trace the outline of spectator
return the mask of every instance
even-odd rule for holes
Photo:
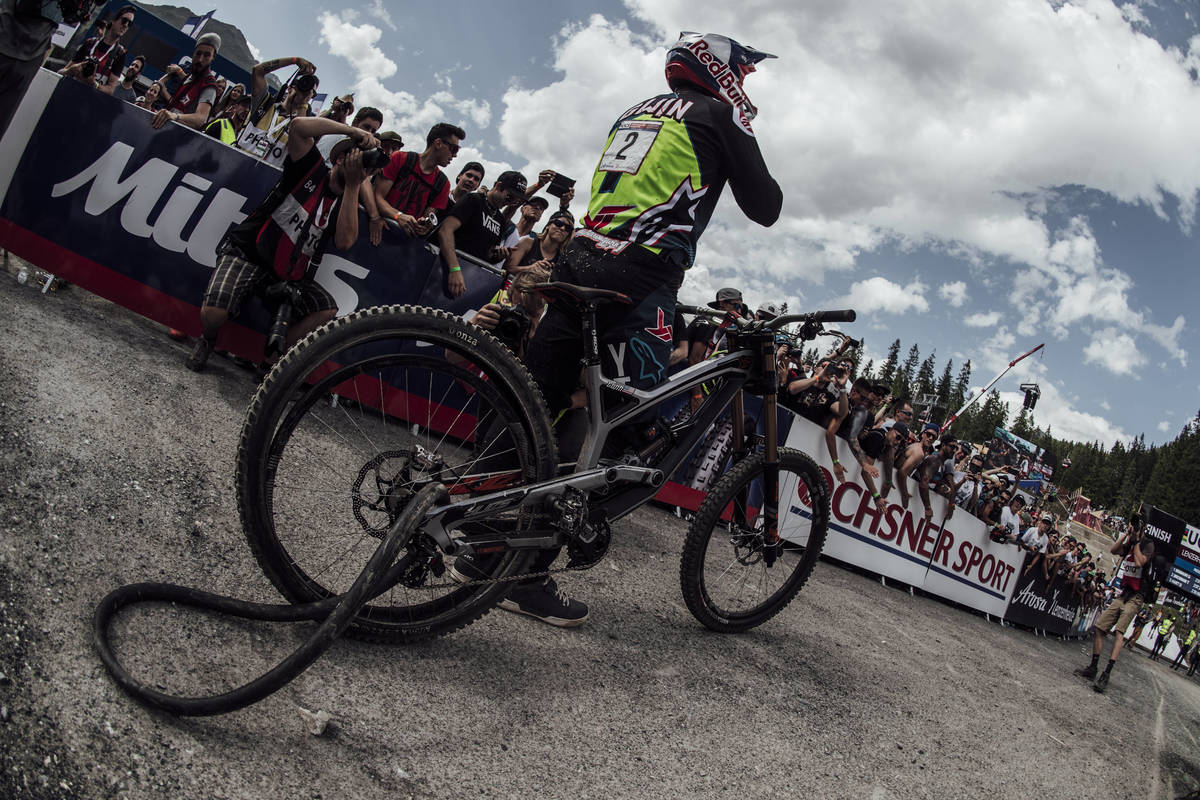
[[[236,83],[226,92],[219,96],[216,104],[213,110],[213,118],[217,117],[233,104],[240,101],[242,97],[246,97],[245,86],[240,83]]]
[[[220,76],[213,73],[216,80],[217,100],[214,104],[213,113],[214,117],[220,110],[220,106],[227,93],[228,85],[228,81],[224,76]]]
[[[276,59],[259,63],[252,69],[251,90],[252,105],[249,120],[238,139],[237,147],[277,167],[282,164],[288,153],[286,142],[291,121],[309,115],[309,105],[319,85],[314,66],[309,60],[298,57]],[[268,91],[266,75],[291,64],[297,66],[298,72],[288,84],[282,101],[273,102]]]
[[[1139,610],[1132,623],[1132,629],[1127,639],[1131,644],[1136,644],[1140,638],[1144,628],[1151,618],[1151,612],[1149,606],[1145,606]]]
[[[1153,580],[1143,573],[1145,566],[1153,560],[1155,547],[1153,540],[1145,535],[1140,517],[1135,516],[1133,528],[1113,545],[1109,552],[1121,556],[1122,578],[1121,595],[1113,600],[1101,614],[1094,628],[1093,656],[1088,667],[1075,670],[1075,674],[1088,679],[1095,679],[1094,690],[1101,693],[1106,690],[1112,669],[1115,664],[1124,643],[1123,633],[1148,599],[1153,597],[1156,590]],[[1115,639],[1111,656],[1103,672],[1097,676],[1098,660],[1103,648],[1103,638],[1110,632],[1115,632]]]
[[[118,41],[128,31],[134,20],[137,9],[130,4],[119,9],[115,18],[102,35],[85,40],[75,53],[71,61],[59,71],[67,77],[77,77],[85,63],[93,63],[96,85],[102,91],[111,95],[120,81],[127,54],[125,49]]]
[[[894,483],[894,461],[897,445],[907,437],[909,432],[906,424],[895,420],[886,420],[863,434],[858,439],[863,459],[862,473],[864,481],[878,510],[882,513],[887,509],[887,495]],[[882,487],[877,490],[874,483],[874,478],[879,477],[881,471],[883,478]],[[874,467],[875,463],[882,459],[882,471]]]
[[[529,321],[529,326],[519,340],[511,342],[502,338],[504,342],[519,358],[523,358],[525,350],[544,312],[546,301],[532,287],[549,279],[550,272],[543,267],[535,266],[515,276],[509,286],[501,292],[496,301],[484,305],[471,319],[474,324],[495,333],[505,307],[518,307],[522,309]],[[461,362],[461,358],[447,350],[447,356],[453,361]]]
[[[783,404],[795,413],[825,429],[832,419],[840,416],[849,410],[849,399],[841,382],[843,376],[839,367],[834,366],[828,359],[822,359],[815,367],[811,376],[790,381],[780,392]]]
[[[137,96],[135,82],[140,76],[145,63],[145,56],[139,55],[130,60],[121,79],[116,83],[111,93],[116,98],[132,104],[137,102]]]
[[[1039,520],[1036,526],[1029,527],[1020,538],[1020,544],[1027,552],[1042,554],[1046,553],[1049,545],[1049,533],[1053,524],[1053,516],[1044,513]]]
[[[506,272],[514,274],[533,268],[543,268],[550,271],[557,265],[574,230],[574,220],[568,211],[557,211],[551,218],[539,236],[521,238],[510,251],[506,264]]]
[[[501,213],[505,203],[518,202],[524,199],[527,185],[524,176],[514,171],[506,171],[500,175],[490,191],[472,193],[454,205],[438,232],[441,255],[448,272],[448,289],[451,297],[460,297],[466,289],[456,250],[460,250],[476,258],[490,262],[508,257],[508,250],[500,246],[503,218]]]
[[[380,145],[384,153],[390,157],[403,148],[403,139],[397,132],[388,130],[377,135]]]
[[[51,45],[51,39],[63,17],[59,3],[44,0],[30,2],[19,0],[0,0],[0,138],[5,133],[31,82],[41,66]]]
[[[724,336],[724,329],[705,317],[697,317],[691,324],[688,334],[690,348],[689,363],[695,364],[701,362],[720,349]],[[708,303],[708,307],[725,312],[729,312],[742,316],[747,316],[749,312],[743,302],[742,293],[737,288],[728,287],[718,290],[715,300]]]
[[[849,391],[847,406],[831,418],[826,427],[826,439],[833,465],[834,473],[839,483],[845,482],[845,468],[841,465],[837,456],[837,449],[834,436],[846,439],[856,460],[861,465],[865,465],[863,454],[858,444],[858,437],[868,426],[875,405],[881,397],[876,386],[865,378],[857,378]],[[839,366],[844,373],[845,366]]]
[[[1153,645],[1150,658],[1154,661],[1158,660],[1166,645],[1170,639],[1170,634],[1175,625],[1175,620],[1173,616],[1166,615],[1157,629],[1157,636]]]
[[[205,133],[231,146],[235,145],[237,137],[247,121],[251,103],[250,98],[244,95],[239,99],[231,104],[211,122],[205,127]]]
[[[144,96],[138,98],[136,105],[147,110],[154,111],[155,106],[159,104],[162,87],[160,83],[156,82],[149,85]]]
[[[534,238],[533,229],[544,213],[548,209],[549,203],[544,197],[534,196],[525,201],[520,207],[520,214],[516,224],[509,223],[506,234],[500,245],[511,250],[524,240],[530,240]],[[573,217],[570,218],[573,230]]]
[[[158,130],[170,120],[201,131],[207,122],[212,107],[216,99],[216,82],[211,71],[211,64],[221,45],[221,38],[216,33],[207,33],[200,36],[195,43],[189,75],[167,101],[165,107],[155,113],[151,125]]]
[[[451,190],[448,207],[462,199],[467,195],[475,191],[481,186],[485,176],[484,167],[478,162],[473,161],[467,163],[460,171],[456,179],[454,188]]]
[[[1196,641],[1197,635],[1197,629],[1194,626],[1187,631],[1185,636],[1182,629],[1176,632],[1176,640],[1179,651],[1172,664],[1172,670],[1177,669],[1184,661],[1188,651]]]
[[[919,494],[924,507],[924,517],[927,522],[932,520],[934,514],[931,502],[930,488],[936,485],[938,476],[942,474],[946,460],[951,460],[956,448],[956,441],[954,437],[947,433],[921,462],[917,470],[918,488]],[[954,507],[952,503],[947,503],[947,516],[951,515]]]
[[[311,278],[326,248],[346,250],[358,239],[358,198],[362,182],[366,179],[360,150],[378,146],[372,134],[326,119],[307,117],[292,121],[281,178],[262,204],[242,222],[231,226],[218,249],[218,261],[206,291],[201,310],[203,332],[186,364],[193,371],[203,370],[222,326],[237,313],[247,294],[282,280],[294,281],[301,294],[295,310],[302,318],[288,326],[287,346],[334,317],[337,306],[332,296]],[[315,148],[317,135],[349,135],[331,154],[334,164],[331,169]],[[276,211],[286,203],[291,207],[286,225],[276,219]]]
[[[349,115],[354,112],[353,94],[348,94],[340,97],[335,96],[331,102],[330,107],[319,116],[332,119],[344,123]],[[379,124],[382,125],[382,117],[380,117]],[[359,119],[356,114],[355,121]],[[350,124],[354,125],[354,121]]]
[[[426,149],[420,153],[405,151],[395,153],[375,182],[374,192],[380,218],[371,220],[371,242],[377,242],[376,230],[382,232],[383,218],[393,219],[408,236],[424,237],[432,231],[433,225],[428,220],[428,213],[446,211],[449,199],[449,182],[442,171],[455,157],[466,134],[462,128],[446,123],[438,123],[431,127],[426,140]]]
[[[382,113],[376,108],[368,106],[361,109],[354,116],[350,126],[364,130],[374,135],[382,125],[383,119]],[[338,139],[337,137],[323,137],[318,144],[319,151],[327,160],[330,151]],[[372,216],[376,216],[373,210],[374,202],[368,209]],[[337,118],[321,115],[325,118]],[[338,122],[344,122],[339,118]],[[373,191],[371,197],[373,202]]]

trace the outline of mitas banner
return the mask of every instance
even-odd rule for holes
[[[279,170],[191,129],[171,123],[155,131],[148,111],[43,70],[32,85],[0,147],[0,246],[65,279],[165,325],[199,336],[199,306],[216,261],[215,249],[230,225],[246,218],[279,179]],[[327,251],[314,278],[337,300],[339,316],[364,307],[399,303],[429,305],[464,315],[490,300],[500,284],[497,273],[463,262],[467,293],[453,300],[446,291],[445,274],[435,248],[389,229],[378,247],[368,243],[366,216],[359,214],[360,238],[348,251]],[[251,359],[260,359],[269,317],[259,302],[250,302],[236,322],[223,328],[218,346]]]
[[[861,480],[861,470],[844,439],[837,438],[838,460],[846,469],[846,481],[838,483],[832,474],[832,462],[827,449],[824,429],[798,416],[793,423],[786,443],[815,457],[832,489],[831,518],[824,554],[986,613],[999,616],[1004,614],[1017,582],[1017,572],[1023,566],[1022,551],[1014,545],[993,542],[983,521],[949,503],[943,496],[932,494],[933,517],[927,523],[914,481],[909,483],[913,493],[908,506],[901,505],[897,490],[892,490],[886,510],[881,514]],[[781,498],[781,531],[788,528],[787,516],[792,513],[811,518],[811,507],[806,494],[800,495],[793,490]]]

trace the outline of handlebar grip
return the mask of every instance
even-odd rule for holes
[[[812,320],[819,323],[836,322],[854,322],[856,318],[856,312],[850,308],[845,310],[827,311],[817,312],[811,315]]]

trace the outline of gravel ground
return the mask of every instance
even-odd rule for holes
[[[1032,636],[825,563],[786,612],[750,634],[724,637],[704,631],[681,605],[677,574],[684,523],[662,509],[645,509],[617,526],[610,557],[590,572],[567,576],[561,584],[591,604],[593,617],[584,628],[566,632],[498,611],[449,638],[400,649],[343,640],[295,682],[250,709],[215,718],[181,719],[147,710],[120,693],[100,664],[90,641],[90,613],[100,598],[116,585],[143,580],[173,581],[259,601],[278,599],[241,539],[231,487],[236,436],[253,387],[251,376],[219,358],[200,376],[183,369],[186,346],[167,339],[160,327],[75,288],[44,295],[0,273],[0,301],[6,309],[0,348],[0,798],[531,797],[561,798],[776,797],[788,792],[811,798],[1168,798],[1200,785],[1200,685],[1139,654],[1122,659],[1107,695],[1097,695],[1070,671],[1086,661],[1083,645]],[[137,674],[171,690],[194,693],[232,686],[266,670],[299,643],[308,627],[231,622],[160,605],[131,611],[116,625],[120,652]],[[300,708],[327,711],[333,721],[321,737],[308,733]]]

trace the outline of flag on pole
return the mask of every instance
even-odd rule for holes
[[[200,35],[202,29],[215,13],[215,9],[202,16],[196,16],[188,17],[181,26],[182,31],[194,39]]]

